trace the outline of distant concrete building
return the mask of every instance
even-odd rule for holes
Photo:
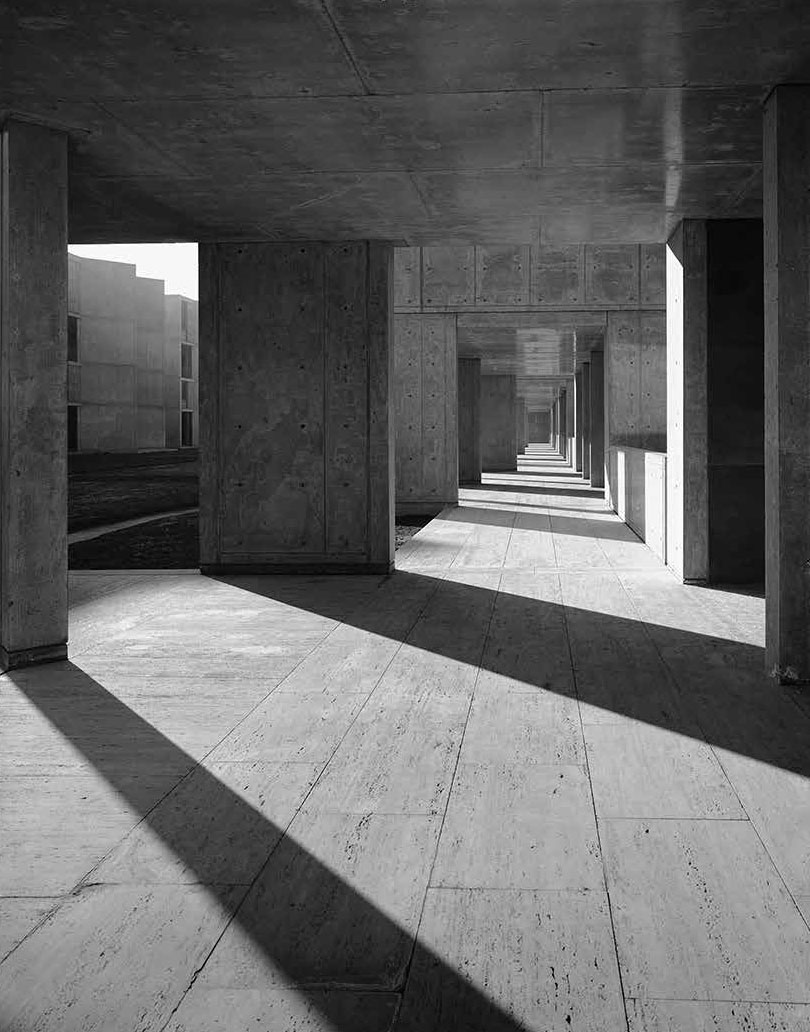
[[[163,280],[138,277],[134,265],[69,255],[68,376],[68,438],[71,451],[129,451],[197,446],[198,440],[198,302],[178,295],[165,295]]]

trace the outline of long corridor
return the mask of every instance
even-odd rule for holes
[[[810,699],[770,682],[763,670],[764,602],[758,594],[681,585],[560,457],[534,446],[512,474],[489,474],[400,549],[393,577],[202,577],[197,574],[73,573],[69,661],[0,677],[0,812],[9,834],[0,853],[0,1031],[170,1030],[174,1032],[519,1032],[809,1032],[810,1022]]]

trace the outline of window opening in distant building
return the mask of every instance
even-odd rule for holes
[[[67,426],[68,446],[68,451],[74,452],[79,450],[79,405],[68,405],[68,422]]]
[[[79,362],[79,317],[75,315],[68,315],[68,362]]]
[[[192,447],[194,443],[194,413],[191,411],[181,411],[181,447]]]

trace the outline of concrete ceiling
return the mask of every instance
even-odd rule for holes
[[[799,0],[295,0],[170,0],[163,4],[138,0],[118,4],[96,0],[13,0],[0,4],[0,117],[13,113],[68,129],[71,140],[71,238],[73,242],[374,237],[415,243],[496,242],[661,241],[680,217],[759,215],[761,208],[761,100],[774,83],[810,79],[810,18]]]

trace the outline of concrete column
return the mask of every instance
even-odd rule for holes
[[[581,365],[583,404],[582,410],[583,418],[582,436],[583,440],[582,474],[584,479],[590,479],[591,473],[591,408],[590,385],[590,361],[584,361]]]
[[[458,439],[456,325],[454,315],[399,315],[395,316],[394,389],[396,480],[395,506],[398,513],[407,514],[435,515],[447,506],[458,504]]]
[[[764,270],[765,292],[765,517],[766,659],[768,670],[783,683],[810,683],[810,462],[810,250],[807,245],[810,222],[810,86],[778,86],[765,103],[764,136]]]
[[[516,404],[516,386],[514,377],[505,375],[482,375],[481,380],[481,447],[482,467],[483,471],[514,471],[516,467],[517,449],[515,412]]]
[[[203,572],[389,572],[394,553],[394,433],[390,391],[392,379],[392,247],[374,242],[346,243],[200,244],[200,556]]]
[[[481,422],[480,418],[481,400],[481,360],[477,358],[459,358],[458,363],[458,448],[459,482],[463,484],[476,484],[481,482]]]
[[[583,406],[582,383],[582,373],[581,368],[576,371],[574,384],[575,404],[575,432],[574,455],[574,467],[577,472],[581,472],[583,467]]]
[[[706,582],[709,574],[708,523],[708,450],[707,345],[708,323],[706,222],[702,220],[684,220],[668,242],[666,279],[667,299],[667,562],[686,581]]]
[[[668,562],[685,581],[744,583],[761,581],[764,574],[764,480],[763,289],[762,227],[759,220],[685,220],[670,240],[668,250],[667,379],[667,452]]]
[[[590,481],[592,487],[603,488],[605,483],[604,466],[605,457],[604,438],[605,407],[604,402],[604,353],[600,350],[591,350],[590,355],[590,375],[589,379],[590,399]]]
[[[574,467],[575,431],[575,400],[574,385],[572,380],[570,387],[566,391],[566,418],[565,435],[566,457],[570,464]]]
[[[568,427],[569,411],[571,407],[568,402],[567,390],[563,389],[560,391],[559,406],[559,449],[561,456],[565,459],[569,458],[568,443]]]
[[[13,120],[6,123],[0,134],[0,543],[0,666],[3,670],[67,657],[67,298],[68,294],[67,223],[67,137],[61,132]]]
[[[516,435],[517,453],[522,455],[525,451],[527,442],[526,422],[527,418],[526,400],[522,398],[517,398],[515,411],[516,423]]]
[[[556,447],[556,399],[552,404],[549,410],[549,443],[554,450]]]

